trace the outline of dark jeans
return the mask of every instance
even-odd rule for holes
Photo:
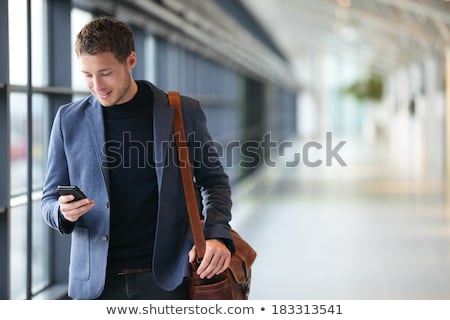
[[[105,287],[103,292],[98,299],[103,300],[184,300],[188,299],[186,287],[184,283],[179,287],[173,291],[165,291],[158,287],[154,280],[152,272],[120,275],[114,274],[109,274],[106,276]]]

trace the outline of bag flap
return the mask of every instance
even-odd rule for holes
[[[251,274],[251,267],[256,259],[257,253],[235,230],[231,230],[236,251],[234,255],[232,256],[229,268],[233,276],[237,283],[243,283],[250,280]]]
[[[257,254],[255,250],[234,230],[232,229],[231,231],[236,251],[235,254],[237,256],[245,263],[246,267],[250,269],[254,262],[256,258]]]

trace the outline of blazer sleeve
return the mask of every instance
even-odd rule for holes
[[[61,234],[65,233],[60,224],[58,195],[56,190],[58,185],[69,184],[69,179],[67,167],[67,162],[64,149],[64,143],[61,124],[62,112],[63,108],[60,108],[56,114],[50,136],[46,174],[41,201],[41,212],[46,223],[52,228],[56,230]]]
[[[223,240],[230,250],[234,252],[234,247],[232,239],[230,226],[232,201],[231,198],[231,190],[228,176],[224,170],[218,154],[216,146],[208,131],[206,117],[198,102],[194,100],[192,103],[182,103],[183,106],[187,105],[191,108],[183,112],[186,123],[187,118],[191,118],[191,128],[186,127],[187,137],[190,147],[194,177],[196,184],[200,186],[203,205],[204,227],[205,238],[210,239],[214,238]]]

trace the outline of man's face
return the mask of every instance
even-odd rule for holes
[[[99,101],[104,106],[110,106],[127,102],[133,98],[137,90],[137,87],[132,77],[131,72],[136,63],[136,56],[134,51],[130,54],[124,63],[120,63],[111,52],[103,52],[94,55],[86,54],[79,55],[79,59],[81,66],[81,70],[84,75],[87,85],[90,91]]]

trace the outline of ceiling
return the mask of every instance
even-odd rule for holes
[[[299,88],[310,82],[304,75],[314,75],[315,71],[304,72],[304,68],[310,68],[313,62],[326,55],[347,59],[363,71],[375,69],[384,75],[401,65],[408,65],[412,62],[421,61],[428,55],[443,57],[444,48],[450,48],[450,0],[238,0],[254,17],[283,53],[281,56],[244,26],[239,11],[234,11],[234,16],[223,13],[223,4],[234,3],[227,0],[206,1],[202,0],[88,0],[98,7],[157,35],[226,64],[230,64],[240,70],[287,87]],[[77,4],[86,0],[76,0]]]
[[[355,59],[366,65],[385,71],[390,69],[397,65],[410,62],[420,58],[427,54],[439,54],[443,52],[443,48],[450,46],[450,0],[240,0],[250,10],[272,37],[291,62],[295,63],[304,60],[306,55],[316,55],[322,53],[328,53],[340,55]]]

